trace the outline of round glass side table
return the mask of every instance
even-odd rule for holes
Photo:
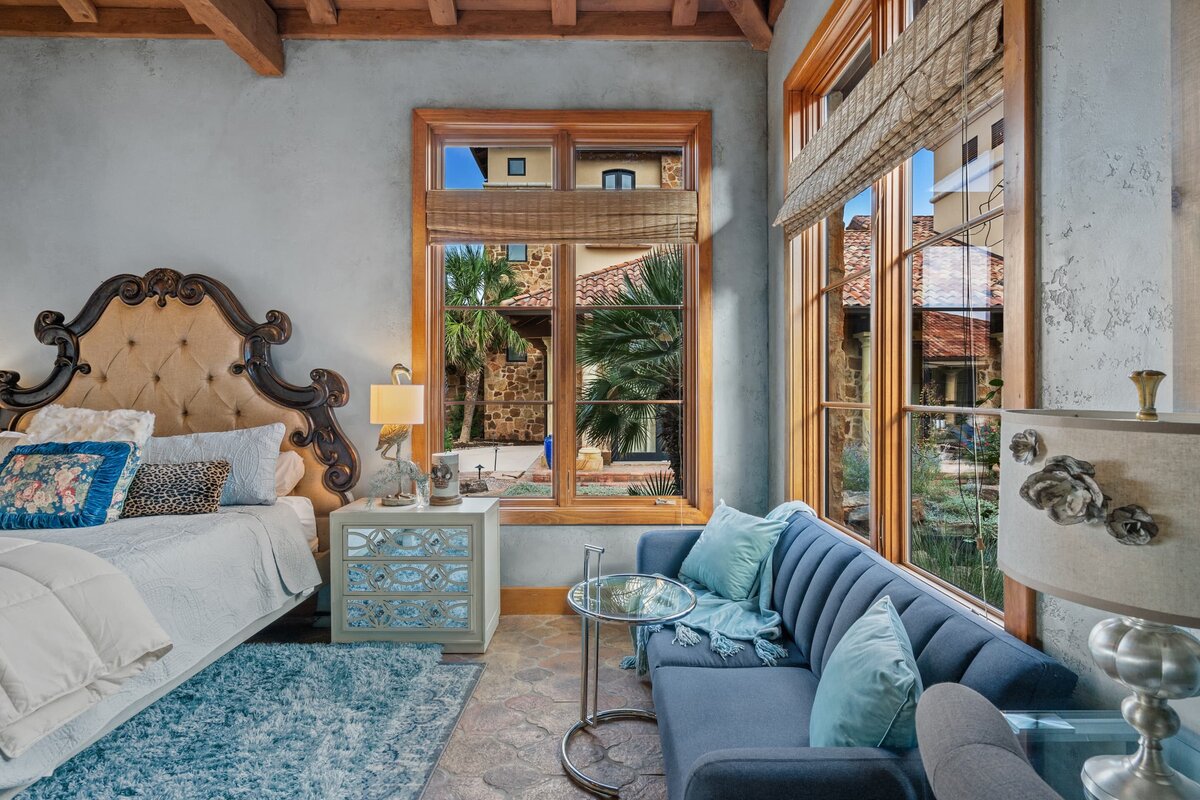
[[[599,575],[599,558],[604,549],[588,545],[585,549],[584,580],[570,589],[567,598],[569,604],[581,618],[580,719],[563,735],[560,747],[560,759],[567,774],[578,785],[602,797],[619,797],[619,787],[603,783],[585,774],[572,763],[568,751],[571,738],[580,731],[604,723],[620,720],[639,720],[656,721],[656,713],[644,709],[624,708],[598,710],[599,655],[601,623],[608,622],[635,626],[671,623],[684,617],[696,607],[696,595],[680,582],[659,576],[640,574]],[[589,557],[597,554],[597,576],[589,577]]]

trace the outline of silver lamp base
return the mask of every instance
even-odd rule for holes
[[[1138,764],[1135,756],[1100,756],[1091,758],[1085,764],[1081,774],[1086,791],[1097,800],[1159,800],[1163,798],[1185,798],[1189,800],[1200,800],[1200,785],[1161,764],[1168,772],[1162,773]]]
[[[1130,617],[1114,617],[1099,622],[1090,633],[1089,644],[1095,662],[1110,677],[1131,689],[1133,693],[1122,702],[1123,717],[1140,734],[1138,750],[1131,756],[1099,756],[1086,761],[1081,776],[1086,789],[1096,800],[1200,800],[1200,785],[1175,771],[1166,763],[1161,743],[1179,732],[1181,719],[1167,701],[1200,695],[1200,640],[1182,628]]]

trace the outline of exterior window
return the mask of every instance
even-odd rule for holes
[[[635,174],[632,170],[624,169],[610,169],[602,172],[603,188],[607,190],[632,190],[636,188],[635,184],[636,180]]]
[[[978,137],[974,136],[962,144],[962,164],[968,164],[974,161],[978,158]]]
[[[511,157],[507,159],[507,172],[508,176],[526,176],[526,159],[522,157]]]
[[[571,236],[547,236],[557,242],[491,243],[482,235],[454,243],[430,242],[414,250],[414,284],[426,286],[429,293],[414,301],[414,373],[427,390],[427,423],[414,430],[414,453],[419,461],[440,450],[462,451],[462,463],[482,465],[487,496],[500,496],[502,520],[509,524],[557,524],[569,522],[690,523],[706,521],[712,505],[710,386],[711,331],[707,329],[711,276],[710,249],[699,244],[708,234],[707,218],[687,240],[558,243]],[[505,181],[488,178],[487,165],[512,165],[517,153],[530,182],[547,181],[550,189],[633,189],[637,177],[647,187],[708,193],[709,140],[707,112],[624,112],[591,124],[592,113],[541,112],[537,134],[528,133],[530,111],[511,119],[498,110],[489,124],[479,124],[482,112],[420,111],[413,160],[436,166],[424,181],[427,190],[503,187]],[[414,204],[414,234],[428,236],[425,212]]]
[[[1033,634],[1031,592],[1006,582],[996,563],[1000,458],[999,417],[1007,399],[1028,396],[1024,365],[1010,361],[1028,349],[1005,342],[1029,342],[1029,311],[1006,304],[1007,256],[1023,249],[1005,246],[1005,194],[1021,197],[1020,181],[1004,182],[1005,97],[998,94],[962,111],[954,125],[836,211],[795,238],[788,245],[788,307],[794,309],[789,347],[790,495],[817,507],[824,519],[994,619],[1002,618],[1009,597],[1017,597],[1022,609],[1010,630],[1023,638]],[[811,45],[786,81],[787,141],[792,158],[850,94],[889,42],[872,42],[873,35],[899,36],[891,21],[921,12],[919,0],[852,0],[833,6],[828,35]],[[1020,262],[1021,275],[1029,281],[1029,265]]]

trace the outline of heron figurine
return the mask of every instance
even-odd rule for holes
[[[382,459],[396,461],[400,458],[401,445],[410,437],[411,425],[405,424],[384,424],[381,428],[376,449]],[[393,366],[391,372],[391,381],[393,385],[400,385],[402,376],[411,384],[412,372],[407,366],[398,363]],[[389,451],[395,449],[395,455],[389,455]]]

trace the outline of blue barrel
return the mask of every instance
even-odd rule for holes
[[[552,468],[553,440],[553,435],[547,435],[544,440],[544,455],[548,468]]]

